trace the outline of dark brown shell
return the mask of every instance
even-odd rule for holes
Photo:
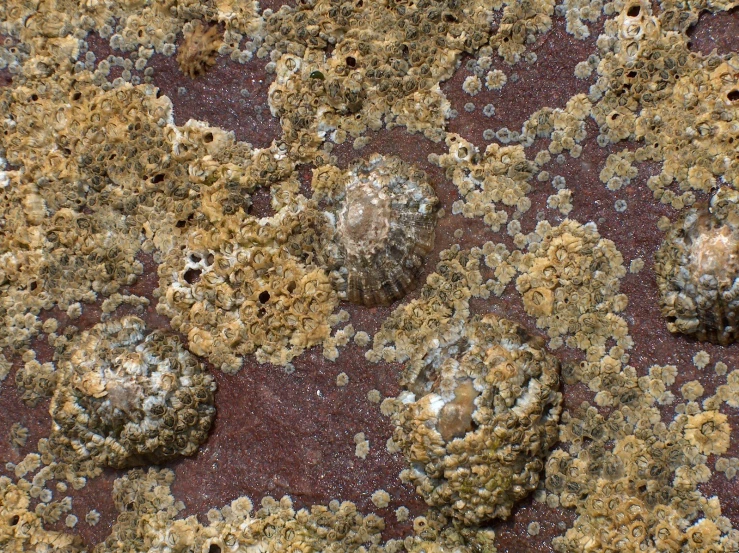
[[[739,192],[726,187],[719,190],[711,200],[710,209],[705,206],[692,208],[685,212],[672,226],[655,256],[654,268],[659,289],[661,310],[670,331],[684,333],[697,339],[725,345],[736,341],[739,335]]]
[[[342,299],[367,306],[387,305],[403,297],[416,286],[416,280],[427,254],[433,249],[438,205],[438,200],[433,189],[426,181],[423,173],[396,157],[385,157],[375,153],[369,160],[356,162],[346,174],[344,183],[332,204],[329,216],[334,228],[333,247],[331,266],[334,285]]]

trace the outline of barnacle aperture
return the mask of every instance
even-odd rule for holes
[[[695,207],[688,210],[672,225],[655,257],[655,272],[660,294],[661,309],[670,331],[683,333],[699,339],[725,345],[734,342],[739,336],[739,232],[739,192],[724,186],[712,197],[709,207]]]
[[[467,525],[476,525],[488,519],[508,516],[513,505],[537,487],[546,454],[556,441],[562,397],[559,391],[559,361],[544,350],[541,341],[530,337],[516,323],[487,315],[473,318],[450,345],[428,353],[424,361],[426,367],[397,399],[398,409],[392,416],[396,427],[393,438],[412,466],[401,475],[414,483],[426,502]]]
[[[356,161],[345,175],[342,185],[330,200],[329,219],[333,222],[334,230],[331,258],[332,279],[340,297],[349,301],[367,306],[386,305],[402,297],[414,288],[426,255],[433,249],[438,203],[434,190],[426,181],[424,173],[396,157],[375,154],[368,159]]]
[[[215,383],[198,359],[187,351],[175,334],[158,330],[145,335],[145,323],[137,317],[128,316],[120,319],[98,324],[81,334],[64,353],[59,365],[60,375],[50,408],[52,422],[51,446],[57,455],[71,462],[91,460],[99,466],[126,467],[149,463],[160,463],[176,457],[191,455],[206,438],[215,414],[214,399]]]

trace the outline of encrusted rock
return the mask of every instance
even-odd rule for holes
[[[145,336],[145,323],[137,317],[128,316],[121,319],[99,324],[84,333],[68,348],[59,364],[59,378],[50,409],[53,420],[51,440],[52,448],[63,460],[76,461],[91,459],[98,464],[119,468],[147,463],[160,463],[179,456],[192,455],[206,438],[215,413],[213,402],[214,381],[195,357],[186,350],[175,335],[157,329]]]
[[[514,503],[536,488],[548,449],[555,443],[562,398],[559,392],[559,361],[544,350],[541,344],[513,322],[488,315],[473,318],[460,332],[456,339],[426,355],[425,368],[396,400],[398,409],[393,416],[396,427],[393,438],[413,467],[401,475],[412,481],[427,503],[466,524],[479,524],[488,519],[508,516]]]
[[[33,551],[52,551],[62,553],[77,553],[85,550],[79,536],[58,531],[50,530],[44,527],[43,512],[42,504],[36,503],[35,509],[31,507],[30,483],[24,480],[16,484],[6,476],[0,476],[0,549],[5,553],[23,553]]]
[[[725,345],[734,342],[739,336],[739,213],[739,194],[736,190],[726,187],[721,189],[713,196],[709,208],[697,207],[687,211],[673,224],[655,257],[655,271],[660,292],[660,302],[663,316],[667,318],[668,329],[672,332],[680,332],[704,340]]]
[[[330,218],[334,227],[334,239],[331,252],[332,278],[341,298],[356,303],[368,306],[387,305],[402,297],[416,286],[416,278],[421,269],[425,256],[433,249],[438,203],[434,190],[426,181],[425,174],[396,157],[375,154],[367,160],[358,160],[345,175],[343,184],[329,199],[331,206]]]

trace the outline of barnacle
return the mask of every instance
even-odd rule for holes
[[[685,431],[685,438],[697,446],[702,453],[707,454],[721,454],[726,452],[729,446],[730,427],[727,421],[727,416],[716,411],[704,411],[689,417]]]
[[[432,187],[426,182],[424,174],[396,157],[386,157],[376,154],[367,159],[356,161],[345,175],[343,185],[330,198],[330,218],[334,226],[333,242],[329,245],[331,276],[341,298],[367,306],[386,305],[402,297],[416,285],[416,278],[422,267],[425,256],[433,249],[438,200]]]
[[[723,186],[712,198],[709,207],[695,207],[688,210],[672,225],[655,257],[655,272],[659,289],[662,314],[667,320],[667,327],[672,332],[680,332],[704,340],[725,345],[735,341],[739,336],[739,191]]]
[[[50,408],[52,423],[51,447],[60,458],[75,462],[90,459],[100,466],[124,467],[145,463],[158,463],[180,456],[191,455],[205,439],[215,414],[213,403],[214,381],[195,357],[187,352],[174,334],[156,330],[146,335],[143,320],[130,316],[96,325],[69,345],[59,364],[60,375]]]
[[[28,428],[24,427],[19,423],[15,423],[11,426],[10,433],[10,442],[12,446],[16,448],[25,446],[28,438],[29,432]]]
[[[184,40],[178,49],[177,60],[181,71],[193,79],[205,73],[210,66],[215,65],[215,61],[221,41],[218,27],[213,25],[206,28],[200,20],[191,22],[189,30],[184,32]]]
[[[536,488],[546,453],[557,439],[557,428],[562,398],[559,392],[559,364],[556,358],[546,352],[538,340],[528,337],[525,331],[513,322],[488,315],[482,317],[473,317],[456,339],[429,353],[423,361],[425,367],[396,400],[399,409],[392,415],[396,428],[393,437],[412,467],[402,474],[412,482],[428,504],[468,525],[475,525],[493,517],[508,517],[514,503]]]

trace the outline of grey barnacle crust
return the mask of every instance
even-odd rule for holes
[[[398,411],[393,415],[396,428],[393,438],[412,466],[402,476],[412,481],[427,503],[467,525],[475,525],[492,518],[509,516],[513,504],[537,488],[544,463],[544,457],[557,440],[562,398],[559,388],[559,361],[545,351],[540,340],[530,338],[522,328],[508,320],[488,315],[473,318],[448,346],[429,353],[424,361],[427,366],[397,399]]]
[[[331,266],[333,283],[341,298],[365,306],[387,305],[404,296],[416,286],[416,280],[427,254],[433,249],[438,205],[438,199],[432,187],[426,182],[424,173],[396,157],[375,154],[368,159],[356,161],[345,175],[343,185],[330,201],[331,209],[327,214],[334,227],[334,236]]]
[[[725,345],[733,342],[739,338],[739,238],[739,192],[724,186],[712,197],[708,210],[705,206],[688,209],[672,226],[655,256],[655,272],[660,294],[661,311],[671,332],[687,334],[697,339]]]
[[[150,463],[160,463],[181,456],[192,455],[206,438],[215,414],[214,399],[215,383],[198,359],[185,349],[177,336],[169,332],[156,330],[146,335],[144,322],[137,317],[130,316],[99,324],[82,334],[65,352],[59,364],[60,378],[49,409],[53,420],[50,442],[56,454],[69,462],[91,460],[98,465],[120,468]]]

